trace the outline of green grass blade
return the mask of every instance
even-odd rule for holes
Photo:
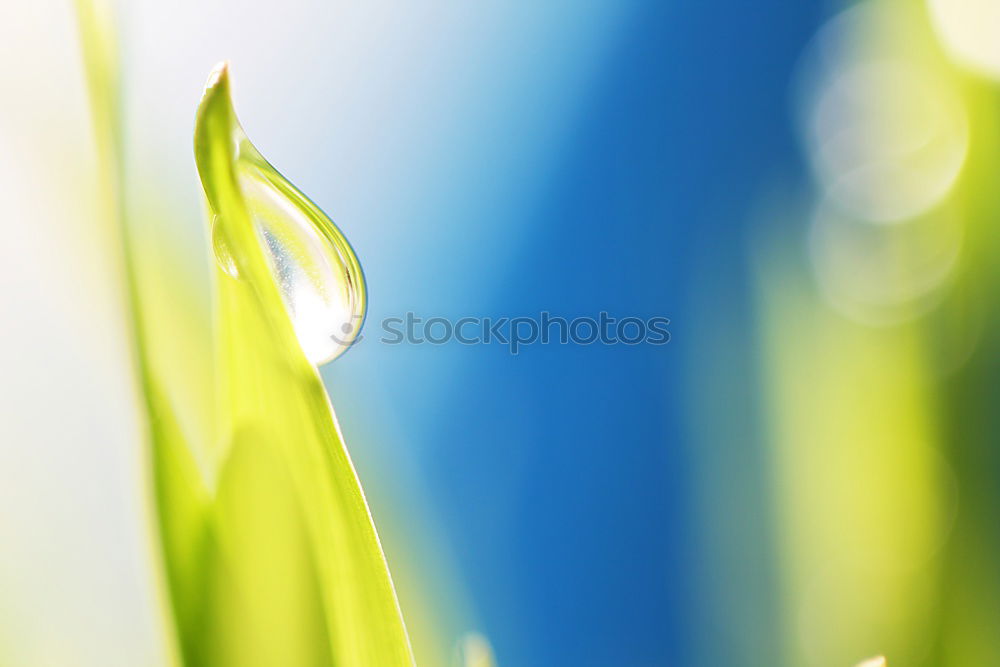
[[[363,494],[314,364],[341,354],[356,337],[364,317],[365,295],[360,266],[348,243],[326,216],[281,176],[255,151],[236,122],[224,69],[211,79],[198,114],[194,153],[213,219],[213,235],[220,263],[215,271],[215,341],[212,345],[199,297],[177,265],[163,262],[164,219],[135,226],[126,214],[119,71],[112,7],[101,0],[78,0],[78,11],[109,217],[117,221],[123,244],[127,302],[131,305],[139,384],[147,414],[160,543],[180,662],[189,667],[412,666],[413,658],[385,560]],[[300,258],[299,277],[293,284],[267,251],[260,225],[290,254]],[[305,287],[306,301],[295,300]]]
[[[353,251],[327,217],[266,163],[243,134],[230,101],[228,72],[223,66],[211,77],[198,113],[194,152],[213,222],[213,236],[219,261],[216,269],[218,353],[215,458],[219,476],[215,497],[214,532],[217,543],[212,610],[216,644],[210,652],[211,665],[269,665],[326,664],[348,667],[413,665],[413,658],[386,563],[359,483],[316,368],[304,350],[309,334],[296,321],[273,258],[267,254],[262,223],[287,231],[275,217],[286,210],[291,228],[305,220],[311,226],[279,238],[288,245],[319,239],[328,260],[337,263],[328,292],[342,301],[347,338],[357,334],[364,307],[363,281]],[[259,207],[260,187],[278,202],[270,208]],[[315,278],[314,265],[303,270]]]

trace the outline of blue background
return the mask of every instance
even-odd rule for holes
[[[448,163],[450,150],[483,154],[410,201],[403,224],[423,226],[436,243],[416,246],[410,264],[385,258],[376,243],[338,219],[355,244],[368,273],[371,301],[366,341],[324,372],[350,442],[367,442],[354,453],[378,520],[420,485],[485,633],[503,665],[761,665],[775,649],[772,601],[760,583],[773,567],[760,540],[747,539],[738,578],[749,588],[744,611],[719,612],[711,603],[712,575],[703,561],[704,537],[697,529],[701,510],[693,483],[699,457],[729,457],[741,466],[743,483],[758,483],[761,457],[749,414],[750,354],[745,226],[757,192],[770,174],[800,171],[790,120],[789,88],[798,55],[824,18],[816,3],[771,2],[638,3],[627,7],[610,48],[596,62],[557,151],[535,169],[531,161],[495,159],[496,145],[441,143],[433,160]],[[669,316],[672,340],[667,346],[529,346],[515,358],[501,345],[387,346],[376,343],[378,322],[408,310],[425,317],[564,315]],[[730,376],[716,387],[719,419],[734,424],[738,436],[702,453],[686,410],[695,382],[691,359],[716,354],[719,337],[726,339]],[[544,115],[549,100],[515,73],[489,104]],[[729,639],[716,633],[729,621],[724,613],[747,613],[758,637]],[[497,136],[505,155],[535,151],[536,133]],[[508,198],[470,207],[468,202],[497,182],[508,183]],[[495,238],[476,229],[507,235],[514,237],[504,261],[489,263]],[[736,523],[764,523],[752,501],[732,508]],[[383,526],[390,563],[404,557],[405,541]],[[559,11],[551,13],[551,45],[584,38],[560,31]],[[518,48],[517,23],[491,38]],[[489,291],[468,290],[484,271],[495,279]],[[543,48],[531,55],[544,68],[548,56]],[[396,169],[420,171],[416,162]]]

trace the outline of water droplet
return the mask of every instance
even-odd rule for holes
[[[325,214],[270,165],[250,143],[230,108],[231,154],[219,163],[217,154],[206,151],[205,167],[231,166],[233,180],[220,179],[222,189],[208,193],[210,201],[234,195],[240,199],[253,227],[253,235],[236,236],[245,240],[242,245],[256,241],[280,295],[297,338],[307,358],[318,365],[337,358],[357,339],[365,317],[366,295],[364,279],[358,259],[343,234]],[[212,221],[212,247],[219,269],[229,277],[239,280],[250,279],[240,262],[253,262],[258,253],[241,253],[233,244],[232,221],[220,220],[217,212]],[[210,79],[210,86],[229,86],[224,67]],[[225,191],[226,183],[237,186]],[[225,102],[230,105],[227,91]]]
[[[347,241],[328,218],[296,192],[290,193],[275,186],[272,176],[255,167],[239,169],[238,180],[260,241],[301,345],[308,358],[316,363],[325,363],[339,356],[356,338],[363,322],[365,305],[363,276],[356,258]]]

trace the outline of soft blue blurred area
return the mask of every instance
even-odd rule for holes
[[[705,499],[693,480],[738,463],[740,484],[762,486],[763,455],[749,419],[753,368],[745,228],[757,192],[776,174],[797,173],[787,94],[796,58],[823,18],[819,2],[710,2],[555,5],[545,10],[496,10],[490,26],[471,13],[454,23],[440,82],[451,87],[401,95],[399,114],[389,125],[400,141],[392,163],[357,163],[373,187],[352,192],[303,167],[302,188],[332,212],[354,243],[367,272],[371,296],[366,341],[323,371],[377,517],[395,515],[383,532],[390,561],[414,557],[401,536],[430,520],[471,605],[503,666],[762,665],[778,646],[774,604],[765,583],[771,571],[760,490],[735,489],[719,505]],[[532,346],[515,358],[502,346],[389,346],[377,343],[379,320],[412,311],[422,316],[533,316],[544,310],[561,315],[665,316],[671,318],[672,343],[659,346]],[[726,583],[717,582],[705,546],[717,539],[700,524],[709,506],[734,528]],[[712,438],[688,412],[695,386],[719,403],[713,413],[731,437]],[[319,136],[315,151],[320,166],[344,160],[336,136]],[[711,367],[725,341],[726,382],[713,385],[698,363]],[[756,636],[727,632],[738,620]],[[731,608],[717,590],[724,584],[733,596]]]

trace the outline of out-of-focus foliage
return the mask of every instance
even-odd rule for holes
[[[767,438],[773,458],[773,492],[785,620],[782,630],[787,665],[847,664],[859,655],[882,652],[903,664],[999,664],[1000,645],[973,629],[1000,623],[998,575],[991,564],[999,544],[984,522],[1000,500],[989,478],[997,470],[995,410],[984,404],[986,379],[997,368],[996,301],[998,239],[996,174],[1000,171],[1000,127],[995,84],[953,60],[923,3],[871,0],[853,5],[829,21],[805,53],[796,90],[801,144],[813,174],[814,191],[806,204],[787,202],[773,211],[757,245],[758,300],[764,350],[761,366],[767,397]]]

